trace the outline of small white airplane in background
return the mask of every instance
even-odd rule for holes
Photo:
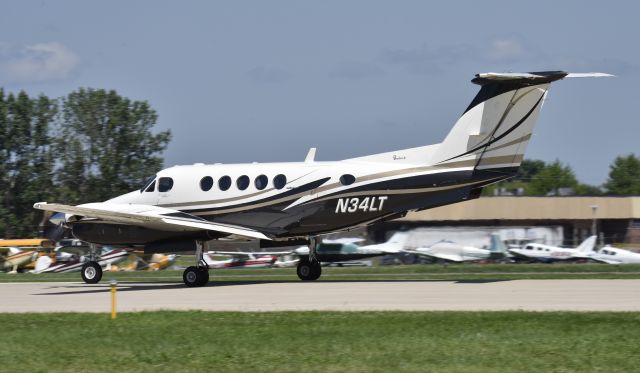
[[[593,235],[588,238],[584,241],[576,248],[566,248],[536,243],[530,243],[521,248],[510,248],[508,251],[516,258],[534,260],[545,262],[585,258],[589,258],[595,246],[597,236]]]
[[[607,245],[595,251],[590,253],[585,257],[593,260],[605,263],[612,264],[640,264],[640,253],[639,253],[624,249],[612,247],[612,246]]]
[[[414,249],[405,250],[406,252],[433,259],[455,262],[474,261],[492,259],[503,259],[506,253],[506,248],[498,234],[491,234],[491,244],[489,249],[461,245],[451,241],[442,240],[428,247],[421,247]]]
[[[208,251],[204,257],[204,259],[210,269],[235,268],[269,268],[276,262],[277,258],[275,255],[272,255],[256,253],[217,251]],[[225,256],[231,256],[231,258],[226,260],[215,260],[211,257],[216,255]]]
[[[50,257],[44,256],[40,256],[36,262],[36,267],[33,273],[46,273],[50,272],[59,273],[74,272],[81,271],[83,267],[89,260],[89,256],[83,256],[71,261],[60,263],[54,263]],[[105,271],[109,270],[111,266],[122,262],[128,258],[131,250],[127,249],[117,249],[103,248],[98,260],[96,263],[100,267],[100,271]],[[83,269],[81,274],[84,281],[87,282],[86,276],[96,275],[90,271],[87,275]]]
[[[402,252],[409,235],[407,232],[396,232],[384,243],[359,246],[354,243],[364,241],[364,239],[354,239],[350,238],[330,240],[325,240],[321,243],[317,244],[316,251],[316,256],[320,262],[335,262],[364,259],[376,256],[381,256],[391,254],[396,254]],[[293,250],[292,253],[302,257],[309,255],[309,249],[306,245]]]
[[[187,286],[204,286],[209,279],[209,267],[203,259],[205,242],[211,240],[260,240],[261,247],[287,247],[308,243],[309,255],[298,262],[298,276],[303,280],[317,280],[321,275],[321,267],[316,248],[323,236],[405,216],[409,211],[422,210],[478,198],[484,187],[516,175],[551,84],[564,78],[610,76],[602,73],[571,74],[562,70],[524,73],[480,73],[471,81],[481,88],[442,142],[332,162],[315,162],[315,147],[309,152],[304,162],[193,165],[172,167],[160,171],[135,191],[104,201],[75,206],[42,202],[34,203],[34,209],[56,212],[50,220],[71,229],[75,237],[94,244],[143,246],[146,253],[196,251],[195,264],[185,269],[183,280]],[[83,279],[90,284],[100,282],[102,270],[95,257],[83,265]],[[298,140],[309,139],[303,133]]]

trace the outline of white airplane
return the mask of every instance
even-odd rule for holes
[[[640,253],[635,252],[606,245],[596,251],[589,253],[586,257],[593,260],[610,264],[640,264]]]
[[[85,282],[90,283],[91,279],[95,277],[97,270],[102,275],[103,270],[109,270],[111,266],[122,262],[128,258],[131,250],[125,249],[116,249],[104,248],[100,255],[95,260],[97,267],[93,266],[87,266],[86,264],[91,262],[91,255],[87,256],[83,256],[75,260],[61,263],[54,263],[49,257],[43,256],[37,259],[35,273],[47,273],[51,272],[58,273],[74,272],[81,271],[81,276]]]
[[[451,241],[440,241],[428,247],[420,247],[413,249],[407,249],[406,252],[415,254],[433,259],[455,262],[474,261],[492,259],[502,259],[506,253],[506,248],[498,234],[491,234],[491,244],[489,249],[461,245]]]
[[[520,248],[510,248],[508,251],[516,258],[534,260],[545,262],[549,262],[590,257],[590,255],[594,248],[597,236],[593,235],[588,238],[584,241],[576,248],[566,248],[536,243],[530,243]]]
[[[482,87],[442,143],[331,162],[315,162],[315,148],[311,149],[304,162],[194,165],[167,168],[154,175],[137,190],[106,201],[73,206],[42,202],[35,203],[33,208],[55,212],[51,222],[65,224],[77,238],[91,243],[144,246],[145,252],[196,251],[196,263],[185,270],[183,278],[187,286],[202,286],[209,280],[208,266],[204,260],[204,242],[213,239],[240,240],[259,239],[263,247],[280,247],[309,243],[309,258],[298,262],[298,276],[304,280],[316,280],[321,274],[320,262],[316,258],[316,245],[323,235],[400,217],[410,211],[421,210],[478,198],[484,186],[513,177],[517,171],[551,83],[567,77],[607,76],[599,73],[571,74],[559,70],[530,73],[478,73],[472,82]],[[84,265],[85,282],[95,283],[101,279],[101,268],[94,259]]]
[[[316,245],[316,258],[321,262],[336,262],[363,259],[378,256],[401,253],[408,238],[408,233],[402,232],[396,232],[384,243],[361,246],[354,244],[365,240],[363,239],[346,239],[326,240]],[[310,251],[308,246],[304,246],[294,249],[292,253],[301,257],[308,256]]]
[[[274,265],[277,259],[277,257],[273,255],[268,255],[256,253],[231,252],[209,251],[204,257],[204,259],[210,269],[233,268],[268,268]],[[210,256],[215,255],[231,256],[231,258],[226,260],[215,260]]]

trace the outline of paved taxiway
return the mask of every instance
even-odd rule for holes
[[[640,280],[516,280],[514,281],[461,282],[451,281],[322,281],[313,283],[299,282],[239,282],[235,283],[213,282],[202,288],[187,288],[177,283],[124,283],[119,285],[118,296],[118,311],[166,310],[268,311],[299,310],[469,310],[527,310],[544,311],[559,310],[582,311],[640,311]],[[108,312],[110,305],[109,284],[88,285],[79,283],[1,283],[0,288],[0,312],[51,312],[55,311]]]

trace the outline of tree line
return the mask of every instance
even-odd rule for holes
[[[40,201],[54,201],[67,204],[76,204],[104,200],[138,188],[144,179],[162,168],[163,162],[161,154],[166,148],[171,138],[170,130],[154,133],[153,127],[157,121],[157,114],[147,102],[131,100],[121,96],[115,91],[81,88],[64,97],[53,99],[41,94],[33,98],[23,91],[17,94],[6,93],[0,88],[0,218],[0,237],[10,238],[35,236],[43,217],[42,212],[32,209],[33,203]]]
[[[558,160],[549,163],[539,160],[524,160],[521,165],[515,177],[507,181],[501,182],[488,187],[483,191],[483,195],[510,194],[533,196],[574,195],[591,196],[608,195],[612,196],[629,195],[640,195],[640,159],[632,153],[630,154],[616,157],[609,168],[608,178],[603,185],[590,185],[579,182],[570,166],[564,164]]]

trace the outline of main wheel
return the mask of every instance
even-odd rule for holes
[[[84,282],[89,284],[93,284],[97,283],[101,280],[102,274],[102,268],[97,262],[93,261],[89,261],[82,266],[81,275]]]
[[[209,278],[209,274],[206,269],[200,268],[193,266],[189,266],[191,267],[186,268],[183,274],[183,280],[186,286],[191,287],[197,287],[204,286],[208,282]]]
[[[317,280],[321,275],[321,271],[322,271],[320,263],[316,259],[315,261],[311,261],[307,259],[302,259],[298,262],[297,269],[297,274],[300,279],[304,281],[310,281]]]
[[[199,286],[204,286],[208,283],[209,279],[209,272],[207,269],[203,268],[199,268],[200,272],[200,281]]]

